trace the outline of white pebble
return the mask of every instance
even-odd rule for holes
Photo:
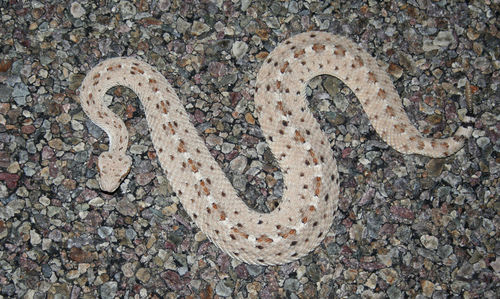
[[[86,12],[84,8],[83,8],[79,2],[73,2],[70,9],[71,13],[74,18],[81,18]]]
[[[240,59],[242,57],[246,54],[248,49],[248,45],[244,42],[240,41],[236,41],[233,45],[232,49],[232,53],[233,55],[236,59]]]

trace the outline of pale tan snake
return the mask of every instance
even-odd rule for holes
[[[341,79],[357,96],[379,136],[392,147],[404,154],[418,154],[434,157],[443,157],[453,154],[463,146],[463,139],[470,136],[471,128],[460,127],[452,138],[440,139],[424,138],[411,123],[388,75],[377,64],[375,59],[349,39],[321,32],[310,32],[297,35],[281,43],[265,60],[257,76],[255,102],[259,121],[267,141],[283,172],[285,185],[282,202],[272,213],[260,213],[249,208],[238,197],[236,191],[206,147],[203,140],[198,134],[176,93],[163,75],[149,65],[134,58],[115,58],[103,61],[88,73],[79,90],[81,105],[91,120],[108,134],[110,142],[109,151],[101,154],[98,160],[101,189],[113,192],[130,170],[131,158],[126,155],[128,132],[122,120],[104,105],[102,99],[109,88],[118,85],[129,87],[137,94],[143,105],[157,155],[170,183],[190,217],[215,244],[231,256],[251,264],[281,264],[300,258],[316,247],[326,235],[331,225],[337,206],[339,190],[337,167],[328,140],[310,111],[305,98],[305,87],[310,79],[321,74],[329,74]]]

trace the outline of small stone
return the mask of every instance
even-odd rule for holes
[[[432,40],[427,39],[423,41],[422,50],[426,52],[429,52],[435,50],[437,50],[441,47],[434,45]]]
[[[443,75],[443,71],[441,69],[437,68],[433,70],[432,69],[432,74],[433,74],[435,78],[439,79]]]
[[[398,280],[398,274],[396,271],[396,270],[390,268],[380,269],[380,277],[387,282],[387,283],[392,285],[393,284]]]
[[[12,94],[13,90],[14,89],[6,85],[2,84],[0,84],[0,102],[6,102],[11,99],[10,98]]]
[[[438,243],[438,239],[434,236],[426,235],[422,235],[424,236],[421,236],[420,240],[423,246],[428,249],[437,249]]]
[[[248,123],[253,125],[255,124],[255,120],[252,114],[250,113],[246,113],[245,115],[245,119],[247,122]]]
[[[41,238],[40,234],[39,234],[34,230],[30,230],[30,243],[33,245],[37,245],[41,243]]]
[[[135,155],[139,154],[143,154],[147,152],[148,151],[148,147],[144,145],[136,144],[134,144],[130,146],[130,152]]]
[[[250,5],[252,1],[250,0],[242,0],[241,3],[241,9],[242,11],[246,11]]]
[[[500,273],[500,258],[497,257],[495,261],[491,262],[490,265],[492,268],[496,273]]]
[[[135,265],[132,263],[124,263],[126,264],[122,265],[121,269],[125,277],[130,278],[134,276]]]
[[[203,34],[204,33],[209,31],[211,27],[206,24],[198,21],[194,21],[192,26],[191,29],[191,34],[195,35],[193,36],[198,36]]]
[[[427,171],[430,176],[435,177],[439,176],[443,170],[445,162],[445,159],[431,159],[425,166]]]
[[[248,292],[251,297],[249,298],[258,298],[258,293],[262,288],[262,286],[260,282],[253,282],[248,284],[247,284],[246,288]]]
[[[463,264],[459,269],[457,273],[457,275],[466,279],[471,279],[474,273],[474,270],[472,266],[469,262],[465,261]]]
[[[230,167],[232,172],[238,174],[242,174],[247,165],[247,158],[244,156],[241,155],[237,157],[230,162]]]
[[[116,208],[122,215],[127,216],[134,216],[136,213],[136,206],[132,203],[129,201],[125,199],[123,199],[117,203]]]
[[[93,260],[92,254],[83,250],[80,248],[76,247],[72,247],[70,250],[69,255],[70,259],[77,262],[78,263],[91,263]]]
[[[42,264],[41,268],[42,272],[42,275],[46,278],[48,279],[49,278],[52,276],[52,270],[49,264]]]
[[[30,93],[27,86],[26,85],[22,83],[17,83],[19,84],[16,84],[12,93],[12,97],[13,97],[17,105],[18,105],[22,106],[26,104],[26,95],[27,97]]]
[[[148,269],[146,268],[141,268],[137,271],[136,276],[141,282],[145,283],[150,280],[151,275]]]
[[[479,147],[483,149],[490,144],[490,139],[488,137],[482,136],[484,137],[479,137],[476,142]]]
[[[118,7],[124,20],[131,19],[136,15],[136,9],[135,5],[134,5],[128,1],[121,1],[118,5]]]
[[[136,238],[137,234],[137,232],[132,228],[130,228],[125,230],[125,235],[128,240],[134,240]]]
[[[190,23],[179,17],[176,22],[176,29],[179,33],[183,34],[191,27],[191,23]]]
[[[150,172],[146,173],[141,173],[136,175],[135,177],[136,181],[139,186],[144,186],[149,184],[156,176],[154,172]]]
[[[104,201],[101,197],[97,197],[89,201],[89,205],[95,207],[102,207],[100,206],[104,205]]]
[[[251,276],[255,277],[261,274],[263,271],[264,270],[262,266],[256,265],[251,265],[249,264],[245,267],[247,267],[248,272]]]
[[[79,2],[74,2],[71,4],[70,11],[71,13],[74,18],[81,18],[84,14],[85,16],[86,11],[81,5]]]
[[[350,228],[349,233],[349,235],[351,239],[359,241],[361,240],[366,229],[363,225],[359,224],[355,224]]]
[[[54,283],[56,284],[52,284],[47,292],[47,298],[70,298],[70,286],[66,284],[58,283]]]
[[[300,283],[298,279],[293,278],[289,278],[285,280],[283,287],[285,290],[286,291],[294,292],[298,291],[300,287]]]
[[[447,244],[446,245],[439,247],[438,251],[437,252],[439,257],[443,259],[448,257],[449,256],[450,256],[453,251],[453,247]]]
[[[355,269],[346,269],[343,274],[344,278],[347,282],[351,283],[355,282],[355,281],[358,276],[358,271]]]
[[[50,139],[48,143],[50,147],[56,150],[60,150],[59,151],[63,149],[63,144],[64,144],[62,140],[58,138],[54,138],[56,139]]]
[[[475,41],[480,35],[480,33],[479,33],[473,29],[474,28],[469,27],[466,34],[467,34],[467,36],[471,41]]]
[[[112,227],[104,226],[100,226],[97,231],[99,236],[103,239],[105,239],[110,236],[113,232],[113,228]]]
[[[69,280],[73,280],[77,279],[80,275],[80,272],[79,274],[78,270],[73,269],[73,270],[68,271],[66,275],[66,278]]]
[[[372,273],[369,277],[365,283],[365,287],[366,286],[371,289],[375,289],[375,288],[377,284],[377,280],[378,278],[376,274],[374,273]]]
[[[195,234],[195,241],[197,242],[201,242],[207,239],[207,236],[201,231],[200,231]]]
[[[8,166],[7,171],[8,172],[12,174],[14,174],[20,171],[20,166],[18,162],[16,161],[12,163]]]
[[[387,294],[389,299],[400,299],[404,298],[400,289],[397,288],[395,284],[388,289],[387,290]]]
[[[118,283],[114,281],[109,281],[101,285],[100,290],[101,299],[102,298],[107,299],[111,299],[115,297],[116,296]]]
[[[435,287],[433,283],[427,280],[423,280],[421,283],[422,290],[424,295],[428,297],[431,297]]]
[[[237,41],[233,43],[232,49],[232,53],[235,58],[238,59],[242,58],[247,52],[248,50],[248,46],[245,42],[241,41]]]
[[[174,215],[177,211],[178,209],[177,204],[174,203],[174,204],[167,206],[162,209],[162,214],[166,216],[170,216]]]
[[[444,48],[448,47],[454,40],[454,37],[451,31],[440,31],[437,36],[434,40],[433,43],[434,45],[439,47]]]
[[[397,64],[391,63],[388,68],[387,70],[395,79],[399,79],[402,75],[403,73],[403,69],[399,66]]]
[[[232,288],[228,286],[226,280],[221,280],[217,283],[215,291],[217,295],[224,297],[229,297],[232,293]]]

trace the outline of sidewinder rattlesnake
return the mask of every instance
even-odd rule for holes
[[[373,57],[347,38],[322,32],[307,32],[295,36],[281,43],[264,61],[256,80],[255,103],[259,121],[267,141],[282,170],[284,177],[283,201],[272,213],[260,213],[251,209],[242,201],[198,134],[176,93],[163,75],[146,63],[129,57],[107,59],[91,69],[83,81],[79,91],[81,105],[91,120],[109,135],[109,150],[98,157],[101,189],[112,193],[131,169],[131,159],[126,153],[128,142],[128,131],[122,120],[103,104],[102,98],[110,87],[121,85],[131,88],[138,96],[144,108],[152,139],[160,163],[170,183],[188,214],[205,234],[220,248],[231,256],[251,264],[269,265],[286,263],[304,256],[318,245],[329,231],[337,206],[339,190],[337,166],[328,140],[310,111],[305,96],[305,87],[309,80],[318,75],[327,74],[341,79],[357,96],[377,133],[385,142],[403,154],[419,154],[432,157],[443,157],[453,154],[463,146],[465,138],[469,137],[472,129],[460,127],[453,137],[442,139],[424,138],[411,123],[390,78]]]

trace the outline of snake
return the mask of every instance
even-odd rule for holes
[[[172,188],[188,215],[205,235],[226,254],[245,263],[261,265],[279,265],[299,259],[315,249],[328,234],[338,207],[339,193],[339,175],[331,144],[308,106],[306,87],[311,78],[321,75],[330,75],[338,78],[352,90],[380,138],[393,148],[403,154],[416,154],[436,158],[450,156],[462,148],[466,139],[470,137],[472,128],[460,126],[451,137],[443,138],[424,137],[411,122],[403,107],[402,102],[388,74],[369,53],[349,38],[321,31],[312,31],[297,34],[283,41],[264,58],[256,79],[254,98],[257,118],[267,143],[283,173],[284,188],[281,203],[270,213],[255,211],[243,202],[222,169],[207,148],[203,139],[191,122],[182,102],[164,75],[147,63],[132,57],[117,57],[102,61],[88,72],[77,92],[81,107],[90,119],[108,135],[109,149],[101,153],[97,160],[99,187],[106,192],[114,192],[130,171],[132,161],[127,152],[129,134],[123,120],[110,110],[103,101],[104,94],[114,86],[128,86],[138,97],[143,107],[157,158]]]

